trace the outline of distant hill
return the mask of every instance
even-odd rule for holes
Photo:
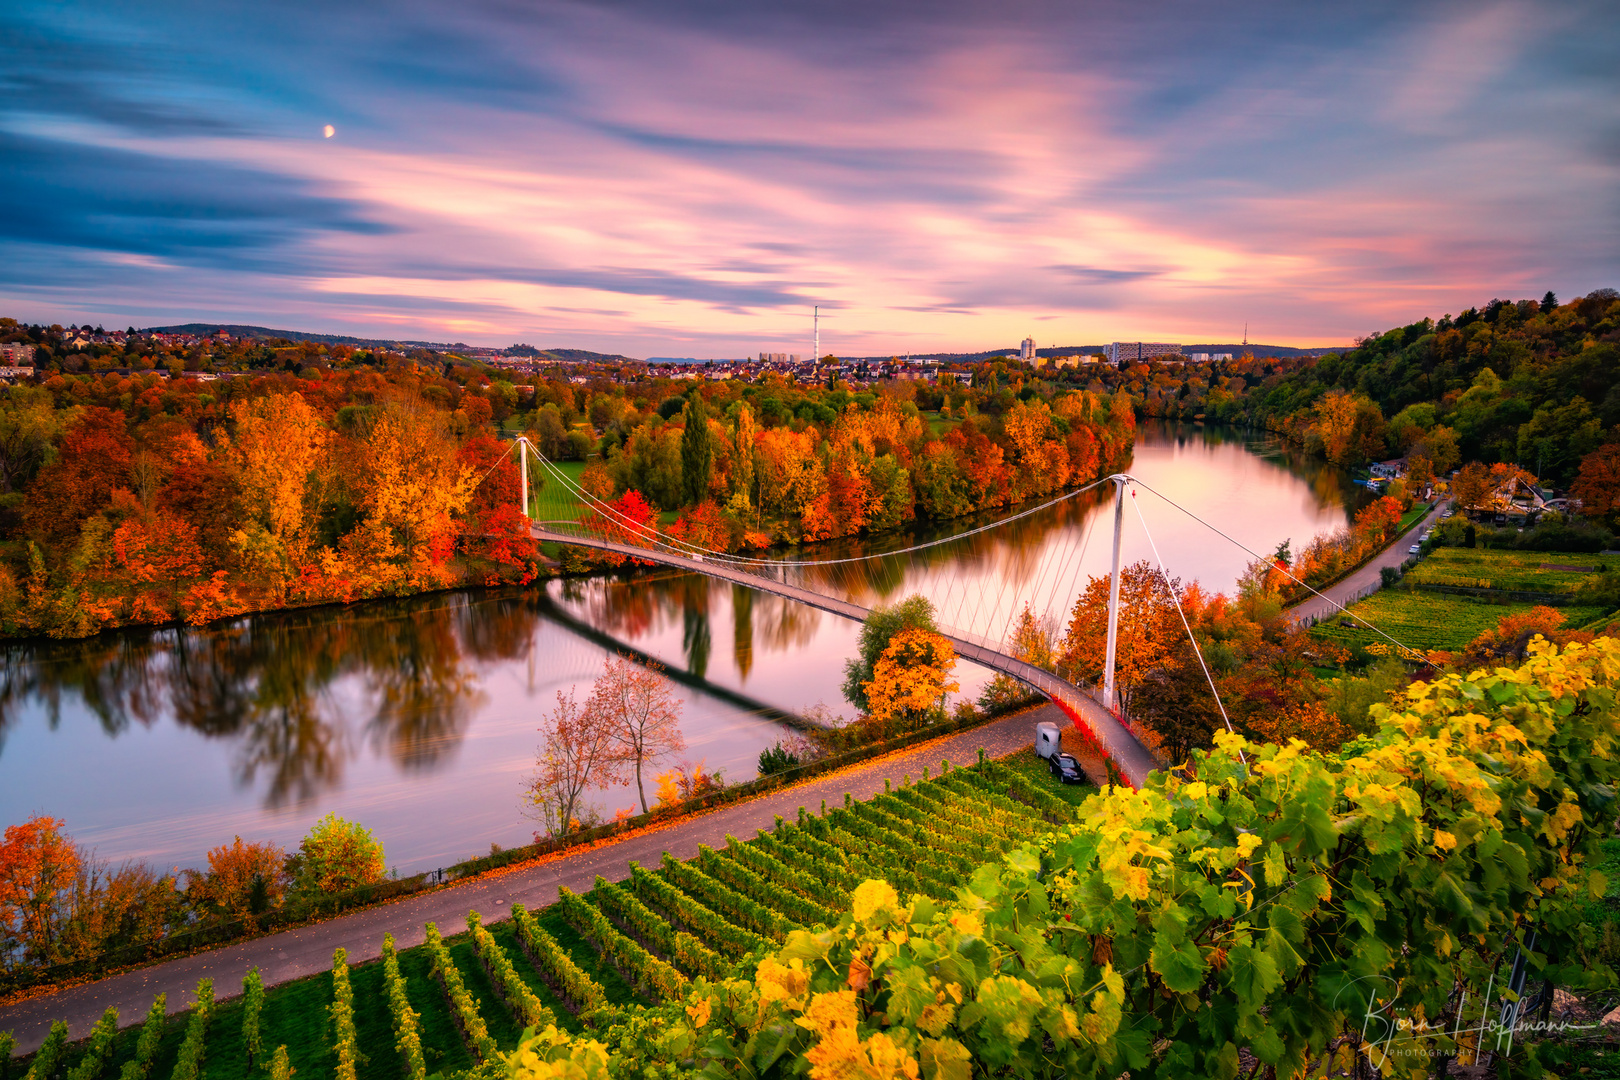
[[[345,335],[321,334],[248,325],[191,323],[170,326],[148,327],[143,333],[183,334],[204,337],[214,335],[223,330],[234,338],[261,340],[280,338],[295,342],[310,342],[329,345],[350,345],[363,348],[424,349],[448,353],[465,353],[474,347],[462,342],[449,343],[404,339],[371,339]],[[603,354],[581,349],[557,348],[542,350],[515,346],[504,351],[511,355],[527,355],[564,361],[635,362],[633,358],[615,354]]]
[[[1355,347],[1350,344],[1337,347],[1324,347],[1306,348],[1256,344],[1229,343],[1225,344],[1199,344],[1183,345],[1183,353],[1205,352],[1210,353],[1231,353],[1235,358],[1247,352],[1256,357],[1288,358],[1302,356],[1315,356],[1330,352],[1342,352]]]
[[[142,333],[184,334],[198,336],[211,336],[223,330],[236,338],[246,338],[260,340],[280,338],[296,342],[312,342],[331,345],[340,344],[360,346],[368,348],[424,348],[439,351],[465,350],[471,347],[463,343],[444,343],[399,339],[369,339],[346,335],[320,334],[247,325],[190,323],[146,328]]]

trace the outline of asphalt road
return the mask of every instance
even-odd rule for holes
[[[1322,596],[1314,595],[1289,609],[1288,613],[1295,624],[1327,620],[1340,617],[1341,610],[1381,588],[1381,570],[1386,567],[1397,567],[1414,558],[1408,550],[1423,530],[1437,523],[1446,511],[1447,501],[1439,501],[1418,526],[1399,537],[1364,566],[1336,584],[1322,591]]]
[[[655,867],[665,852],[683,860],[697,855],[699,845],[723,846],[728,833],[745,840],[774,827],[776,815],[793,818],[800,807],[819,813],[822,801],[841,806],[846,792],[862,800],[882,791],[884,779],[919,778],[924,765],[936,776],[942,759],[961,766],[975,762],[981,747],[991,756],[1002,756],[1032,745],[1035,723],[1052,720],[1063,730],[1073,725],[1049,703],[891,757],[857,766],[637,836],[540,865],[437,890],[308,926],[173,960],[0,1007],[0,1030],[16,1034],[18,1055],[31,1052],[43,1041],[53,1020],[66,1020],[72,1039],[84,1038],[109,1004],[118,1008],[121,1027],[140,1022],[158,993],[166,993],[170,1014],[190,1007],[199,978],[212,978],[218,999],[236,996],[247,971],[256,965],[267,987],[329,969],[334,948],[346,948],[351,964],[379,958],[384,935],[390,932],[401,949],[423,943],[425,922],[434,921],[447,935],[463,929],[468,910],[478,910],[486,923],[502,920],[514,900],[535,911],[556,902],[559,885],[581,893],[592,888],[597,874],[614,881],[628,876],[628,862]]]

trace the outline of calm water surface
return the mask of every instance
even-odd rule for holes
[[[837,690],[859,626],[773,596],[662,569],[626,579],[555,581],[526,590],[468,592],[246,619],[206,630],[127,631],[78,642],[9,646],[0,675],[0,826],[43,812],[66,820],[69,832],[110,860],[140,859],[162,867],[203,865],[206,850],[237,835],[292,845],[328,810],[365,823],[384,841],[390,863],[407,874],[531,839],[520,793],[534,760],[538,726],[560,690],[585,696],[608,651],[625,645],[658,658],[682,676],[684,755],[739,781],[753,777],[758,753],[786,733],[782,713],[801,714],[819,703],[848,714]],[[1113,522],[1108,496],[1100,490],[975,537],[864,565],[805,572],[821,588],[866,604],[891,602],[917,591],[930,596],[953,628],[999,639],[1026,601],[1056,617],[1091,575],[1106,574]],[[1293,456],[1264,438],[1193,426],[1144,424],[1129,471],[1257,551],[1338,528],[1364,496],[1341,472]],[[1250,557],[1143,490],[1126,513],[1124,558],[1153,558],[1144,523],[1172,575],[1228,590]],[[606,816],[635,802],[631,788],[596,792],[596,805]],[[957,671],[964,694],[978,694],[989,674],[965,663]],[[881,542],[885,551],[933,538],[922,533]],[[813,559],[860,550],[850,545],[817,548]]]

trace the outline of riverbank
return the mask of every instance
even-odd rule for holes
[[[169,1013],[184,1011],[198,979],[211,978],[221,999],[236,995],[246,972],[256,966],[267,987],[330,969],[333,948],[345,947],[353,964],[380,957],[383,934],[392,934],[401,948],[423,943],[426,921],[450,928],[464,921],[468,910],[482,911],[486,924],[504,919],[515,901],[534,911],[551,906],[563,887],[580,894],[590,890],[598,874],[614,882],[627,877],[629,861],[655,866],[666,852],[681,860],[698,855],[698,845],[723,846],[728,834],[746,838],[774,828],[777,817],[793,817],[800,807],[817,814],[824,804],[842,805],[845,794],[864,800],[909,776],[915,778],[947,761],[954,767],[972,765],[982,751],[995,758],[1015,753],[1032,744],[1035,724],[1045,720],[1072,727],[1054,706],[1044,705],[962,732],[637,835],[502,869],[444,887],[307,926],[176,959],[0,1005],[0,1029],[15,1033],[20,1054],[41,1044],[53,1020],[66,1020],[73,1038],[82,1038],[107,1007],[118,1007],[121,1027],[139,1022],[157,993],[166,993]]]

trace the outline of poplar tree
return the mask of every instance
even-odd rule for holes
[[[684,422],[681,450],[683,493],[687,504],[698,504],[707,496],[713,460],[713,452],[705,409],[700,395],[695,390],[683,408]]]

